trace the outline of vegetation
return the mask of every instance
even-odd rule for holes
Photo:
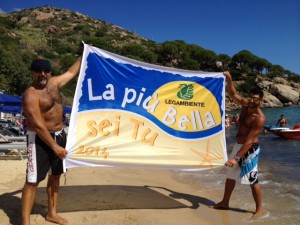
[[[37,8],[29,9],[9,14],[0,14],[0,90],[10,94],[21,95],[30,84],[31,80],[29,69],[31,61],[38,55],[50,59],[53,65],[53,70],[52,74],[56,75],[65,71],[75,60],[82,52],[82,41],[111,52],[149,63],[189,70],[215,71],[230,70],[234,80],[242,80],[247,81],[240,88],[241,91],[247,91],[248,87],[247,83],[254,82],[257,76],[262,76],[269,79],[279,76],[296,82],[300,81],[299,75],[285,69],[279,65],[273,65],[265,59],[259,57],[246,50],[242,50],[231,57],[225,54],[221,54],[217,55],[214,51],[206,49],[196,45],[186,43],[180,40],[169,41],[159,44],[116,26],[100,20],[93,19],[79,13],[47,6]],[[73,96],[76,80],[65,89],[63,93],[66,99]]]

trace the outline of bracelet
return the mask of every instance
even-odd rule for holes
[[[238,164],[240,160],[240,157],[236,156],[235,155],[234,159]]]

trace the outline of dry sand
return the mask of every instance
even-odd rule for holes
[[[252,212],[239,209],[223,210],[215,210],[207,207],[222,198],[223,193],[204,193],[200,190],[196,190],[190,183],[181,183],[173,178],[176,171],[158,170],[135,169],[115,167],[79,167],[71,169],[67,172],[66,184],[62,175],[58,210],[61,216],[67,219],[71,225],[159,225],[229,225],[262,224],[258,221],[248,220],[252,217]],[[17,225],[21,224],[21,191],[25,180],[26,160],[0,160],[0,225],[5,225],[10,224]],[[42,181],[39,187],[35,205],[31,217],[31,225],[44,225],[53,224],[45,220],[47,201],[45,189],[46,181]]]

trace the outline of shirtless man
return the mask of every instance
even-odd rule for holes
[[[264,215],[264,210],[262,207],[262,197],[260,184],[258,182],[258,174],[257,165],[260,148],[258,144],[258,138],[265,124],[265,116],[259,107],[263,97],[263,93],[261,89],[257,88],[251,90],[248,98],[241,97],[236,91],[232,81],[230,73],[227,70],[224,74],[227,82],[228,93],[231,99],[236,103],[242,106],[241,112],[240,114],[238,131],[236,137],[236,143],[229,159],[225,164],[227,167],[227,177],[223,199],[222,201],[210,207],[216,209],[229,209],[229,204],[230,198],[235,186],[236,180],[240,179],[242,184],[250,184],[253,196],[256,206],[256,210],[253,217],[258,217]]]
[[[48,203],[48,212],[45,219],[51,222],[64,225],[68,223],[66,219],[60,217],[57,213],[57,203],[60,177],[63,172],[63,160],[68,153],[65,148],[65,134],[63,130],[63,109],[62,100],[58,90],[63,87],[77,75],[79,71],[81,63],[81,58],[79,58],[65,73],[59,76],[51,77],[51,65],[49,61],[44,59],[37,59],[32,62],[31,67],[31,71],[33,79],[33,84],[25,92],[23,96],[23,110],[27,120],[28,131],[27,135],[28,157],[26,180],[22,193],[22,225],[30,225],[30,215],[35,199],[37,189],[40,181],[44,180],[49,170],[47,187]]]

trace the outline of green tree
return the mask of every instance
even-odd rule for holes
[[[107,35],[108,29],[107,27],[101,27],[95,34],[96,37],[105,37]]]
[[[142,58],[144,62],[155,64],[157,61],[157,57],[158,57],[156,53],[155,55],[155,53],[148,50],[145,50],[141,55]]]
[[[270,68],[269,74],[272,76],[282,76],[280,77],[284,76],[285,72],[285,71],[283,67],[279,65],[272,65]]]
[[[250,64],[249,62],[249,66],[254,70],[252,71],[255,71],[260,74],[262,74],[263,70],[266,70],[267,71],[268,66],[269,68],[270,63],[265,59],[257,57],[256,56]]]
[[[0,48],[0,56],[1,54],[0,61],[0,73],[1,81],[4,81],[3,83],[1,82],[1,89],[3,89],[6,93],[21,96],[26,89],[30,84],[31,82],[31,78],[29,70],[28,60],[26,57],[26,61],[23,60],[22,51],[21,54],[18,52],[7,51],[3,48]]]
[[[164,42],[161,46],[158,59],[158,62],[162,64],[163,65],[167,66],[171,66],[173,60],[178,58],[179,56],[179,52],[176,44],[172,42]]]
[[[220,64],[221,68],[218,68],[224,71],[229,69],[229,67],[232,62],[232,61],[231,57],[226,54],[219,54],[217,57],[217,62],[218,62],[222,63]]]
[[[200,62],[200,69],[204,71],[214,71],[216,62],[217,60],[217,56],[215,52],[211,50],[206,50],[202,51],[202,55],[201,53],[199,64]]]
[[[180,68],[182,69],[191,70],[199,70],[199,64],[196,60],[189,58],[191,57],[186,57],[185,60],[184,58],[180,64]]]
[[[251,89],[256,85],[256,82],[254,77],[246,77],[245,82],[241,84],[237,87],[237,91],[241,93],[248,94]]]
[[[249,67],[249,63],[250,63],[254,60],[254,56],[250,51],[246,50],[243,50],[239,52],[234,55],[233,54],[232,60],[238,64],[239,66],[248,65]]]
[[[143,54],[144,50],[144,47],[142,45],[136,44],[129,44],[131,45],[127,45],[123,46],[122,51],[121,49],[121,54],[124,56],[128,56],[130,55],[135,56],[139,56],[139,57]]]

